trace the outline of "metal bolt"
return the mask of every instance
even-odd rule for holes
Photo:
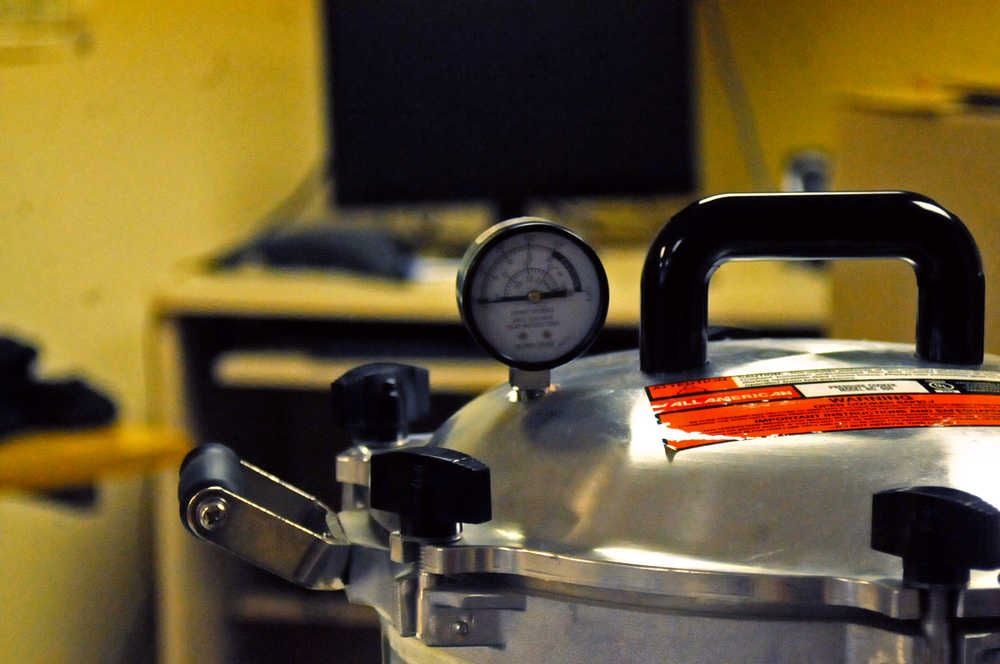
[[[199,525],[207,531],[212,531],[221,528],[225,523],[228,517],[228,506],[226,502],[223,498],[211,498],[203,501],[198,504],[197,511]]]
[[[468,634],[470,630],[470,627],[468,623],[462,620],[458,620],[451,625],[451,629],[453,633],[460,636],[464,636]]]

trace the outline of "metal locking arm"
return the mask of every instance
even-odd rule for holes
[[[215,443],[199,446],[188,454],[181,467],[178,493],[182,524],[197,537],[219,546],[253,564],[301,586],[322,590],[338,590],[344,587],[341,578],[346,568],[350,545],[336,514],[315,498],[242,460],[228,447]]]

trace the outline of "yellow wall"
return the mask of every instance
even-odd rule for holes
[[[127,418],[141,418],[144,399],[141,342],[146,302],[153,287],[176,261],[240,237],[274,204],[293,189],[323,155],[316,28],[312,3],[306,0],[183,1],[155,2],[96,0],[79,3],[92,46],[82,54],[68,50],[37,62],[0,51],[0,329],[19,331],[43,344],[45,370],[79,369],[117,396]],[[792,149],[836,146],[835,99],[840,90],[905,85],[923,77],[957,74],[1000,81],[1000,4],[981,2],[850,0],[827,2],[724,0],[720,4],[738,66],[747,88],[772,179]],[[0,607],[0,661],[108,661],[124,635],[123,608],[106,597],[140,595],[144,564],[143,515],[138,485],[114,482],[101,520],[50,509],[25,498],[0,499]],[[699,69],[704,191],[752,189],[731,111],[703,33]]]
[[[705,19],[713,2],[720,4],[733,49],[757,121],[767,167],[776,182],[784,161],[793,150],[818,147],[834,151],[838,142],[836,112],[841,93],[849,91],[917,86],[945,78],[963,78],[1000,84],[1000,41],[995,37],[1000,24],[1000,3],[971,0],[917,0],[903,3],[893,0],[834,0],[830,2],[798,2],[794,0],[700,0],[698,12]],[[704,179],[706,193],[748,189],[754,184],[742,161],[736,128],[721,83],[718,66],[711,55],[702,20],[701,65]]]
[[[93,43],[90,52],[40,64],[0,64],[0,283],[0,322],[44,343],[46,366],[53,368],[79,367],[116,394],[131,417],[139,416],[142,391],[140,331],[150,290],[174,262],[246,234],[251,223],[294,187],[321,155],[317,48],[311,3],[256,0],[235,3],[184,1],[162,2],[94,2],[84,12]]]
[[[80,370],[117,397],[127,419],[143,417],[142,333],[149,293],[175,262],[240,237],[307,174],[322,154],[316,31],[310,1],[156,2],[97,0],[79,4],[91,45],[83,54],[64,47],[37,52],[0,48],[0,330],[14,330],[42,344],[45,372]],[[139,482],[115,480],[104,484],[100,509],[83,513],[22,497],[0,497],[0,662],[119,662],[129,633],[137,627],[151,576],[148,505]]]

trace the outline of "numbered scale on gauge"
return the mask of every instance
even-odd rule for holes
[[[457,290],[459,306],[464,322],[478,343],[498,359],[513,368],[530,371],[543,371],[568,362],[586,350],[597,336],[606,317],[608,305],[608,286],[605,271],[593,249],[571,231],[553,222],[535,218],[520,218],[497,224],[479,236],[466,254],[458,278]]]

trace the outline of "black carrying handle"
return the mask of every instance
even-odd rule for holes
[[[899,257],[914,265],[918,289],[916,351],[919,358],[934,362],[968,365],[983,363],[985,282],[977,246],[961,220],[930,199],[910,192],[845,192],[792,194],[729,194],[710,197],[692,204],[673,217],[658,234],[646,258],[641,283],[640,365],[643,372],[655,373],[696,368],[706,362],[709,277],[723,261],[740,258],[814,259]]]

